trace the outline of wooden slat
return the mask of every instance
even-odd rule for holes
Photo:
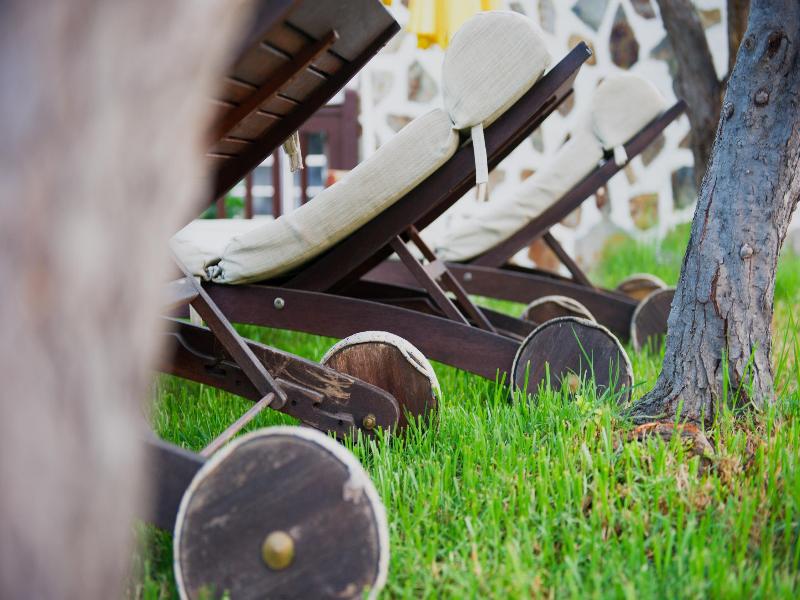
[[[234,110],[230,111],[214,128],[214,139],[219,139],[229,132],[237,124],[259,108],[259,106],[308,66],[316,56],[326,51],[338,38],[336,31],[331,31],[316,42],[309,45],[284,65],[267,81],[256,90]]]
[[[255,140],[252,146],[235,161],[221,167],[217,174],[216,183],[211,195],[213,197],[223,194],[233,187],[245,174],[254,168],[321,106],[336,94],[386,43],[401,28],[393,19],[386,28],[375,36],[353,61],[345,64],[324,83],[303,100],[303,105],[296,108],[291,115],[269,129],[268,133]]]

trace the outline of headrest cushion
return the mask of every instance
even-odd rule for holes
[[[488,125],[522,96],[540,78],[552,62],[537,25],[530,19],[514,12],[492,11],[477,14],[464,23],[454,36],[445,54],[442,77],[444,104],[456,129],[465,129],[481,123]]]
[[[626,143],[641,129],[666,109],[666,101],[652,83],[638,76],[631,74],[616,74],[605,78],[597,87],[593,96],[591,109],[594,132],[606,150]]]

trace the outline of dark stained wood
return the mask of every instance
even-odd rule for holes
[[[426,271],[422,264],[420,264],[407,248],[399,236],[393,239],[390,244],[392,248],[397,254],[403,264],[420,285],[424,287],[433,301],[448,318],[456,322],[467,324],[467,319],[461,314],[452,301],[445,293],[439,285]]]
[[[262,85],[257,87],[237,106],[232,110],[226,113],[223,119],[214,125],[213,139],[218,139],[224,136],[239,122],[247,117],[271,96],[288,84],[310,65],[312,61],[329,48],[338,38],[338,34],[334,31],[329,31],[318,40],[310,43],[287,61],[266,80]]]
[[[674,287],[654,291],[641,302],[634,313],[631,323],[631,343],[637,351],[649,346],[653,350],[657,352],[667,333],[667,321],[675,291]]]
[[[397,403],[390,393],[367,383],[300,357],[248,340],[247,345],[259,362],[272,374],[287,397],[285,404],[273,407],[318,430],[332,432],[340,438],[353,433],[354,427],[369,436],[371,432],[363,427],[363,418],[372,413],[376,418],[376,426],[388,429],[395,427],[401,415]],[[168,336],[167,352],[158,368],[164,372],[209,385],[257,402],[263,397],[208,329],[179,321],[171,321],[171,331]]]
[[[170,313],[177,309],[187,305],[197,298],[199,294],[193,282],[185,277],[171,281],[164,287],[162,299],[162,310],[166,313]]]
[[[214,197],[224,194],[271,153],[318,109],[334,96],[400,28],[378,0],[354,0],[344,3],[333,0],[304,0],[295,3],[289,12],[260,37],[260,43],[248,49],[232,68],[227,81],[234,78],[268,90],[268,97],[250,103],[246,110],[233,106],[220,118],[226,121],[226,133],[247,140],[251,143],[239,151],[236,156],[214,166],[215,176]],[[334,30],[340,37],[326,47],[326,38]],[[228,117],[237,111],[240,117],[246,112],[247,118]],[[302,54],[304,61],[295,60]],[[276,73],[282,73],[281,78],[275,78]]]
[[[575,281],[582,285],[589,287],[594,287],[588,277],[584,272],[570,256],[552,234],[548,231],[542,235],[542,240],[546,243],[561,262],[568,270]]]
[[[626,278],[618,284],[615,290],[639,302],[643,300],[654,291],[665,288],[666,286],[663,281],[649,274],[637,274]]]
[[[162,529],[172,531],[176,517],[182,496],[196,474],[205,462],[203,457],[175,445],[156,438],[153,434],[149,434],[145,442],[145,453],[146,477],[153,487],[151,500],[148,507],[141,515],[144,519]]]
[[[404,429],[408,424],[407,416],[428,418],[429,413],[436,412],[437,400],[430,380],[414,366],[399,349],[390,344],[379,342],[368,342],[346,346],[328,357],[323,364],[339,372],[348,374],[390,392],[397,401],[400,409],[399,429]]]
[[[213,468],[204,469],[193,483],[187,495],[184,513],[176,528],[177,561],[176,578],[190,597],[196,598],[204,588],[218,598],[225,592],[236,599],[288,598],[363,598],[366,589],[378,583],[380,556],[388,551],[380,534],[382,507],[358,485],[358,477],[367,478],[364,473],[352,474],[352,467],[317,442],[287,432],[247,438],[229,453],[212,458]],[[266,536],[275,531],[287,532],[295,545],[292,563],[283,570],[273,570],[263,563],[261,548]]]
[[[370,300],[262,285],[243,285],[239,286],[207,285],[206,290],[231,321],[293,330],[340,338],[365,330],[381,330],[396,334],[410,341],[427,357],[494,380],[498,372],[509,372],[518,343],[510,338],[480,330],[473,326]],[[282,298],[285,304],[281,310],[273,309],[275,298]]]
[[[551,273],[508,265],[498,269],[459,263],[448,263],[448,269],[454,274],[469,293],[489,297],[527,304],[531,299],[549,295],[569,296],[587,307],[599,322],[603,324],[619,337],[627,339],[630,333],[630,324],[637,302],[621,294],[580,285],[569,279]],[[364,278],[370,283],[385,282],[405,286],[415,284],[404,269],[394,261],[384,261]]]
[[[282,406],[286,401],[286,394],[279,386],[269,372],[257,358],[253,352],[235,330],[232,325],[201,286],[182,264],[176,259],[177,264],[185,274],[185,280],[194,287],[197,297],[192,301],[192,306],[207,324],[219,342],[231,356],[257,390],[262,398],[270,394],[274,394],[276,408]]]
[[[515,388],[535,396],[540,386],[548,381],[555,390],[565,385],[574,393],[579,382],[593,377],[599,394],[607,392],[613,394],[617,402],[624,403],[630,398],[633,381],[631,367],[624,350],[616,338],[603,327],[584,319],[565,317],[546,322],[534,331],[521,346],[511,374],[511,380]]]
[[[588,319],[595,322],[596,320],[589,310],[579,302],[567,296],[544,296],[530,302],[523,312],[521,318],[530,322],[540,324],[552,319],[569,316]]]

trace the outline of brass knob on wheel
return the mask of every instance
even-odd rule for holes
[[[362,423],[363,427],[368,430],[372,430],[376,427],[377,423],[376,417],[372,414],[368,414],[363,418]]]
[[[274,531],[267,535],[262,545],[262,558],[265,564],[270,568],[274,570],[281,570],[287,568],[293,561],[295,549],[293,539],[285,531]]]

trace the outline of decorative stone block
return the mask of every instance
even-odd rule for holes
[[[404,127],[414,119],[407,115],[400,115],[390,114],[386,116],[387,123],[392,130],[396,132],[400,131]]]
[[[631,0],[631,4],[635,12],[642,17],[646,19],[651,19],[656,17],[655,12],[651,2],[651,0]]]
[[[380,103],[389,93],[392,87],[394,78],[392,72],[379,70],[371,72],[371,82],[373,101],[376,104]]]
[[[555,33],[555,28],[556,12],[552,0],[539,0],[538,5],[539,11],[538,9],[540,24],[543,30],[551,34]]]
[[[435,81],[418,61],[414,61],[409,68],[408,73],[408,99],[412,101],[424,103],[430,102],[438,93],[438,86]]]
[[[632,197],[629,202],[630,206],[630,213],[635,226],[639,229],[644,230],[648,229],[656,224],[658,217],[658,193],[647,193]]]
[[[677,73],[677,64],[674,53],[668,38],[665,36],[650,52],[651,57],[658,60],[664,60],[667,64],[670,76],[674,79]]]
[[[535,151],[540,153],[544,152],[543,132],[541,128],[537,128],[530,136],[529,138]]]
[[[609,40],[609,44],[612,61],[618,66],[622,68],[627,69],[638,61],[639,45],[625,14],[624,10],[620,4],[617,10],[614,19]]]
[[[642,161],[645,167],[646,166],[653,162],[663,149],[665,144],[665,138],[663,134],[659,134],[645,149],[641,154]]]
[[[721,22],[721,10],[717,8],[713,9],[698,9],[698,14],[701,22],[704,28],[708,28],[713,26]]]
[[[572,10],[584,23],[595,31],[598,31],[601,24],[608,4],[608,0],[578,0],[572,8]]]
[[[566,98],[559,105],[557,109],[559,113],[563,116],[567,116],[571,112],[574,107],[575,101],[575,92],[573,89],[573,93]]]
[[[692,205],[696,202],[697,196],[694,179],[694,167],[686,166],[678,169],[672,172],[671,178],[673,198],[673,204],[676,209],[683,209]]]

